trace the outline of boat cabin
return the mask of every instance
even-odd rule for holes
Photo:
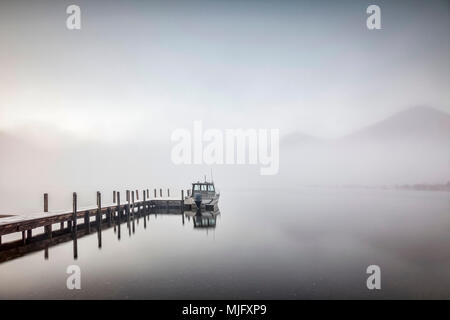
[[[215,186],[214,188],[214,183],[208,182],[198,182],[192,184],[192,196],[195,197],[195,194],[201,194],[202,198],[203,199],[214,198],[216,195]]]

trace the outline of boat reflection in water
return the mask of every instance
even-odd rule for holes
[[[204,212],[198,211],[194,213],[189,212],[185,213],[186,216],[191,217],[192,217],[193,221],[194,229],[204,229],[202,230],[215,229],[216,227],[217,217],[220,213],[220,211],[206,211]]]

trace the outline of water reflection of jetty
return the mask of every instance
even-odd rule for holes
[[[122,239],[124,227],[129,236],[135,233],[135,225],[142,222],[145,230],[151,215],[181,215],[183,226],[185,222],[185,218],[193,220],[194,229],[202,228],[207,229],[216,228],[216,217],[219,213],[218,209],[214,212],[191,211],[192,207],[185,203],[184,199],[177,200],[166,198],[148,200],[148,190],[144,193],[141,201],[135,200],[134,193],[127,192],[127,204],[120,204],[120,192],[114,193],[114,205],[102,207],[100,192],[97,193],[97,208],[77,209],[77,194],[73,193],[73,210],[72,214],[67,213],[51,214],[47,216],[38,215],[21,219],[16,216],[0,219],[0,235],[10,234],[16,232],[22,233],[21,239],[0,243],[0,263],[21,257],[34,252],[44,250],[44,256],[47,260],[49,256],[48,248],[73,240],[73,256],[76,260],[78,256],[78,239],[95,233],[97,233],[98,247],[102,248],[102,230],[113,228],[118,240]],[[59,228],[54,228],[54,219],[60,219]],[[48,196],[44,195],[44,202],[48,209]],[[43,227],[44,233],[34,233],[30,230],[37,231]]]

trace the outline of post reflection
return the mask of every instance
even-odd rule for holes
[[[75,237],[73,239],[73,254],[74,260],[77,260],[78,256],[78,248],[77,241],[77,237],[75,234]]]
[[[44,259],[49,260],[49,248],[61,244],[65,242],[72,241],[73,259],[77,261],[79,252],[78,243],[79,238],[94,236],[90,232],[91,224],[96,226],[98,248],[102,249],[102,233],[104,229],[113,229],[117,236],[117,240],[121,241],[121,225],[126,222],[130,237],[146,230],[151,231],[151,228],[147,228],[147,224],[157,229],[158,224],[150,224],[150,215],[157,221],[157,215],[170,216],[181,215],[181,223],[183,226],[192,222],[193,230],[208,230],[217,228],[217,216],[221,213],[218,211],[189,211],[181,212],[180,209],[162,208],[150,208],[137,212],[128,209],[120,210],[112,210],[111,214],[103,216],[97,214],[95,222],[87,220],[84,224],[80,224],[75,228],[55,230],[51,238],[41,235],[37,235],[25,243],[19,240],[7,243],[0,244],[0,264],[6,261],[12,260],[37,251],[44,251]],[[136,227],[135,223],[136,215],[141,216],[144,221],[143,225]]]

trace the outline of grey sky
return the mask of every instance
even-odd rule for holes
[[[144,134],[159,140],[176,127],[191,127],[194,119],[204,120],[208,127],[229,128],[241,127],[280,128],[282,134],[297,130],[316,136],[334,137],[347,133],[411,106],[426,105],[450,112],[449,1],[211,1],[1,1],[0,6],[0,131],[17,129],[25,125],[43,124],[59,128],[81,137],[96,137],[102,139],[130,138]],[[65,28],[66,6],[75,3],[81,6],[82,13],[82,31],[70,31]],[[382,30],[369,31],[366,27],[366,9],[369,4],[380,4],[382,17]]]

